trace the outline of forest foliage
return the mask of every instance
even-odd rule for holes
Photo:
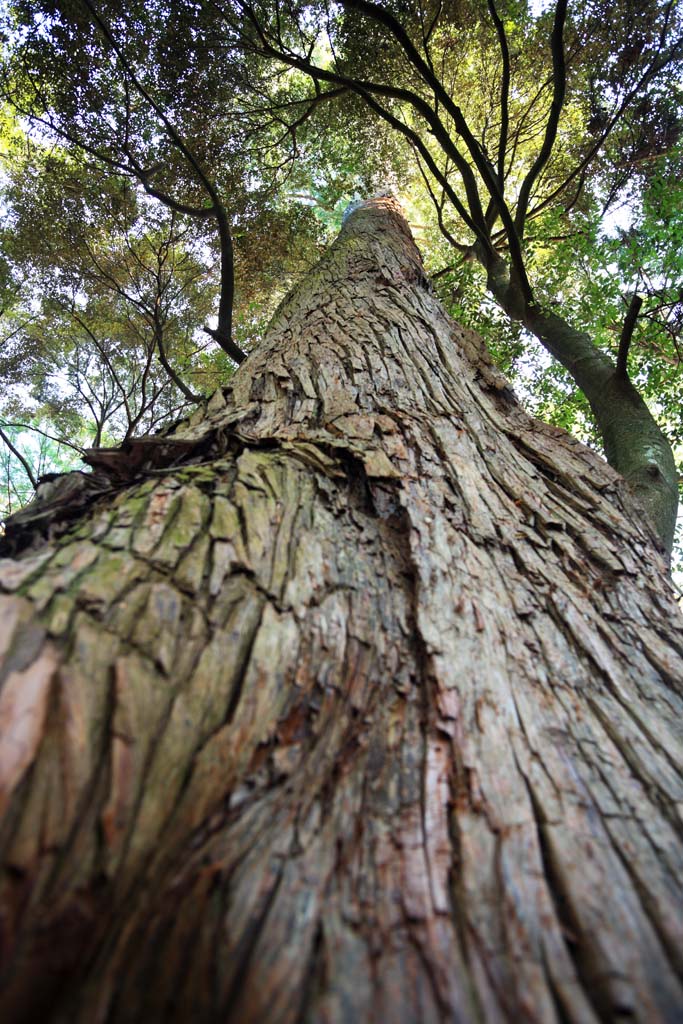
[[[683,33],[679,5],[658,0],[545,4],[508,0],[287,2],[59,0],[21,0],[3,5],[0,129],[2,212],[0,268],[0,425],[3,515],[24,504],[42,474],[74,466],[81,451],[164,428],[229,379],[294,281],[312,267],[337,230],[348,202],[385,191],[396,195],[406,210],[435,289],[456,320],[479,331],[521,398],[535,414],[565,427],[596,448],[601,442],[587,399],[567,370],[541,346],[518,309],[526,303],[560,315],[627,371],[675,451],[679,474],[683,453],[681,354],[683,319]]]

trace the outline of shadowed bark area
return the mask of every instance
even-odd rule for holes
[[[645,518],[615,471],[564,433],[533,420],[518,407],[475,336],[450,322],[431,293],[405,223],[391,200],[376,200],[355,210],[329,254],[281,307],[262,348],[245,361],[230,387],[156,444],[137,481],[95,498],[76,524],[0,567],[4,660],[0,706],[2,1020],[51,1022],[228,1021],[241,1024],[494,1022],[678,1021],[683,1005],[682,705],[683,629]],[[90,460],[112,482],[124,454],[94,452]]]

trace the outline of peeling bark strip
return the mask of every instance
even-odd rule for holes
[[[332,250],[283,305],[261,350],[249,357],[227,391],[174,431],[167,462],[133,485],[121,484],[42,550],[2,563],[2,637],[0,791],[6,810],[0,829],[4,871],[0,895],[3,980],[0,1015],[5,1022],[236,1022],[240,1024],[498,1022],[680,1021],[683,1008],[682,623],[642,516],[614,471],[567,435],[530,419],[511,398],[475,336],[450,323],[429,290],[408,229],[391,201],[374,201],[353,212]]]

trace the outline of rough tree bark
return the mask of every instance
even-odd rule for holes
[[[329,254],[282,306],[262,348],[250,356],[228,388],[172,434],[92,457],[101,480],[121,481],[45,544],[2,563],[3,683],[0,698],[3,1021],[110,1022],[198,1021],[263,1022],[568,1022],[680,1020],[683,1003],[682,698],[683,630],[647,521],[616,473],[572,438],[525,415],[474,337],[450,322],[429,290],[417,251],[395,206],[386,199],[356,209]],[[8,530],[20,547],[34,527],[19,518]]]

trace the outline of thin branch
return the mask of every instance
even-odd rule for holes
[[[533,294],[524,263],[520,241],[513,219],[502,194],[502,183],[498,179],[495,168],[491,165],[471,130],[460,107],[454,103],[449,93],[420,55],[400,22],[386,9],[366,0],[342,0],[343,5],[366,14],[386,27],[398,42],[407,58],[452,118],[457,132],[461,136],[502,221],[507,233],[512,268],[525,303],[533,302]],[[433,131],[435,121],[444,133],[444,139],[434,130],[435,137],[446,153],[452,157],[463,178],[474,219],[478,221],[480,213],[487,232],[488,224],[482,210],[478,191],[473,173],[432,109],[419,96],[420,108],[425,105],[430,113],[426,118]],[[470,189],[476,198],[474,208],[470,197]],[[470,188],[467,180],[474,179]],[[566,4],[566,0],[560,0],[559,5]]]
[[[428,168],[444,190],[459,216],[481,244],[484,251],[488,253],[491,249],[491,243],[483,219],[483,212],[480,207],[481,218],[477,220],[469,215],[447,178],[441,172],[430,152],[418,134],[411,129],[384,107],[368,92],[356,89],[368,105],[374,110],[390,125],[406,137],[414,148],[419,152]]]
[[[423,42],[426,54],[427,52],[427,46],[439,18],[442,12],[442,6],[443,8],[442,0],[439,0],[436,6],[436,9],[432,20],[425,33],[423,28]]]
[[[503,189],[505,170],[505,156],[507,147],[509,126],[510,57],[508,43],[504,25],[497,11],[494,0],[488,0],[488,8],[495,27],[501,52],[502,66],[502,73],[500,93],[500,106],[501,118],[498,147],[497,162],[498,175],[501,189]]]
[[[623,379],[627,379],[628,375],[627,370],[627,363],[629,350],[635,325],[644,299],[637,292],[633,294],[624,322],[619,342],[619,346],[616,364],[616,372],[617,376]]]
[[[1,425],[4,427],[11,427],[35,432],[57,443],[70,448],[82,455],[85,449],[62,438],[49,434],[41,429],[28,424],[17,422],[10,422],[6,421]]]
[[[418,154],[416,152],[416,159],[417,165],[437,215],[437,220],[440,231],[452,247],[458,249],[460,245],[446,226],[443,219],[443,201],[440,202],[435,195],[428,177],[423,167]],[[442,189],[442,198],[445,194]]]
[[[0,427],[0,438],[19,461],[24,469],[34,489],[37,487],[37,480],[33,473],[31,466],[22,454],[14,445],[4,432]]]
[[[567,10],[567,0],[558,0],[551,37],[551,49],[553,65],[553,96],[545,132],[543,143],[537,157],[521,185],[515,218],[515,227],[520,239],[523,237],[525,221],[532,187],[549,160],[557,134],[559,120],[564,102],[566,87],[566,72],[563,36]]]
[[[246,14],[255,29],[261,44],[260,48],[252,47],[258,52],[275,58],[302,71],[310,77],[335,84],[341,84],[365,98],[370,94],[399,100],[409,104],[420,114],[443,150],[454,162],[462,176],[473,220],[484,223],[483,211],[474,173],[433,108],[420,96],[411,90],[378,82],[355,79],[311,64],[310,60],[293,53],[283,46],[278,47],[273,44],[260,22],[253,8],[243,0],[238,0],[240,7]],[[487,164],[460,111],[449,99],[450,106],[457,112],[460,122],[455,125],[467,143],[468,136],[478,153],[483,167],[487,168]],[[417,60],[428,76],[428,84],[438,81],[423,60],[410,44]],[[491,171],[487,169],[486,173],[491,179]],[[354,0],[349,0],[349,6],[353,6]]]
[[[660,47],[650,63],[633,87],[624,95],[601,134],[589,149],[585,157],[572,170],[560,184],[530,211],[529,215],[538,214],[548,207],[568,186],[578,176],[585,176],[588,167],[600,150],[629,105],[653,79],[673,61],[683,56],[683,37],[678,38],[663,54],[661,50],[663,43],[660,32]]]
[[[129,78],[138,93],[152,109],[163,125],[171,141],[182,154],[193,169],[210,198],[216,205],[220,201],[213,184],[204,171],[198,160],[161,106],[153,97],[139,79],[105,21],[91,0],[80,0],[89,12],[101,34],[114,52],[124,72]]]

